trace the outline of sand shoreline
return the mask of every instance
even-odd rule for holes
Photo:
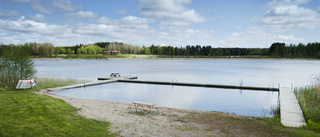
[[[117,135],[122,136],[184,136],[229,136],[222,132],[218,129],[208,131],[207,125],[202,125],[194,122],[183,120],[183,117],[196,114],[205,114],[218,113],[221,115],[227,115],[233,117],[250,118],[250,117],[227,114],[225,114],[218,112],[212,112],[196,110],[179,109],[173,108],[163,107],[159,107],[159,112],[156,112],[151,115],[145,115],[141,112],[135,113],[133,109],[131,111],[126,108],[133,104],[127,103],[117,102],[96,100],[84,99],[75,98],[57,95],[51,93],[46,90],[42,90],[37,93],[46,95],[63,100],[69,104],[75,107],[81,109],[76,113],[86,118],[93,119],[110,122],[111,124],[109,131]]]

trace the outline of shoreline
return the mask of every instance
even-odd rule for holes
[[[244,116],[219,112],[183,109],[164,107],[158,107],[159,111],[155,111],[152,115],[148,114],[146,115],[142,112],[136,112],[133,110],[129,111],[127,108],[134,104],[127,103],[108,101],[76,98],[57,95],[49,92],[45,89],[41,89],[40,91],[33,93],[40,94],[62,100],[73,107],[77,108],[77,111],[73,112],[73,115],[78,115],[88,119],[93,119],[95,120],[109,122],[108,130],[112,135],[117,136],[172,136],[183,137],[206,136],[264,136],[320,136],[320,133],[300,128],[288,128],[283,126],[280,122],[280,115],[277,115],[273,118],[267,118]]]
[[[128,103],[109,101],[76,98],[57,95],[49,92],[46,90],[41,90],[35,93],[46,95],[54,98],[61,99],[72,106],[79,109],[76,113],[86,118],[91,119],[110,122],[111,124],[109,131],[117,135],[122,136],[191,136],[207,136],[205,135],[214,136],[230,136],[224,133],[219,129],[208,130],[208,123],[199,123],[191,121],[187,117],[199,115],[216,115],[219,117],[226,117],[246,119],[256,119],[255,117],[243,116],[233,114],[229,114],[220,112],[215,112],[196,110],[183,109],[164,107],[158,107],[159,111],[145,116],[144,114],[139,112],[137,113],[127,110],[128,106],[132,106],[132,104]],[[239,131],[235,130],[233,135],[237,135]]]
[[[128,58],[113,58],[99,59],[91,58],[93,59],[77,58],[30,58],[33,60],[220,60],[228,60],[226,59],[235,60],[314,60],[316,61],[320,59],[308,58],[241,58],[235,57],[237,58],[162,58],[158,57],[152,58],[138,58],[130,57]]]

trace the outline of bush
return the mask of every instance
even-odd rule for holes
[[[5,87],[14,88],[17,83],[20,79],[30,79],[34,77],[36,73],[36,71],[34,63],[29,57],[29,53],[26,46],[20,46],[11,45],[5,47],[2,54],[2,60],[0,60],[0,87]]]
[[[308,124],[308,128],[314,130],[315,131],[319,131],[320,133],[320,124],[312,121],[310,118],[307,123]]]

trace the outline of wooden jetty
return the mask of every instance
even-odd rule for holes
[[[302,111],[294,93],[294,90],[290,88],[280,88],[280,112],[281,122],[284,126],[291,127],[300,127],[306,125],[307,125]]]
[[[108,80],[98,81],[85,83],[73,85],[60,87],[52,88],[47,88],[48,91],[55,91],[68,89],[77,88],[89,86],[92,86],[97,85],[111,83],[116,82],[119,80],[117,79],[112,79]]]
[[[215,88],[219,88],[236,89],[253,90],[258,90],[271,91],[278,92],[279,90],[278,88],[262,87],[245,86],[237,85],[226,85],[210,84],[194,83],[176,82],[172,82],[154,81],[147,81],[137,80],[123,79],[119,79],[118,82],[136,83],[147,84],[153,84],[166,85],[183,86],[201,87]]]
[[[196,83],[174,82],[152,81],[133,80],[133,79],[137,79],[137,77],[105,77],[103,78],[98,78],[98,81],[79,84],[68,86],[53,88],[49,88],[46,90],[50,91],[54,91],[67,89],[83,87],[109,83],[118,82],[136,83],[147,84],[171,85],[180,86],[206,87],[211,88],[225,88],[234,89],[255,90],[261,90],[266,91],[279,92],[280,100],[280,106],[281,122],[284,126],[291,127],[300,127],[306,125],[306,122],[304,118],[303,113],[298,102],[294,93],[293,89],[287,88],[281,88],[259,87],[250,86],[234,85],[229,85],[207,84]]]
[[[99,81],[90,82],[79,84],[67,86],[60,87],[54,88],[47,88],[48,91],[55,91],[68,89],[77,88],[91,86],[103,84],[118,82],[118,80],[125,79],[137,79],[137,77],[111,77],[107,78],[98,78]]]

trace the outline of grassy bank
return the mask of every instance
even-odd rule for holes
[[[304,115],[305,118],[308,124],[308,128],[316,131],[320,132],[320,84],[315,84],[315,85],[302,88],[299,89],[295,92],[297,97],[299,101],[299,103],[303,111]]]
[[[216,112],[210,113],[190,113],[187,115],[174,118],[178,121],[184,122],[183,121],[193,122],[197,124],[197,125],[201,125],[205,127],[208,132],[216,130],[220,131],[228,136],[255,136],[259,137],[263,136],[282,137],[307,137],[320,136],[319,133],[304,129],[300,128],[290,128],[282,126],[280,122],[280,115],[276,115],[272,118],[246,117]],[[184,127],[186,131],[190,130],[194,130],[194,127]]]
[[[45,56],[46,57],[42,56],[32,56],[32,58],[55,58],[72,59],[101,59],[118,58],[133,58],[133,55],[131,54],[125,54],[111,55],[95,54],[57,54],[59,55]]]
[[[33,93],[37,89],[35,88],[27,90],[16,90],[6,91],[3,89],[0,93],[0,136],[110,136],[108,129],[111,123],[99,121],[91,119],[87,119],[81,116],[76,115],[77,109],[73,107],[66,103],[62,100],[54,98],[44,95]],[[66,85],[79,82],[75,80],[62,80],[44,79],[45,80],[38,79],[38,88],[42,88]]]

